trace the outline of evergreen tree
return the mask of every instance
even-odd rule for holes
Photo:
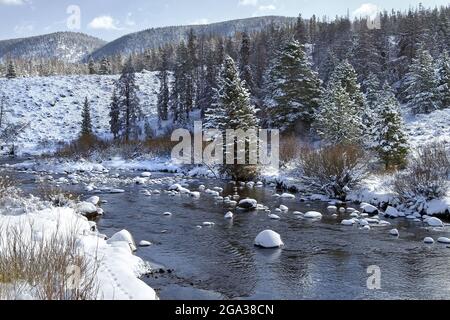
[[[332,81],[328,86],[323,95],[318,113],[316,117],[315,126],[317,132],[321,138],[329,144],[360,144],[362,136],[361,119],[360,114],[357,107],[352,100],[349,93],[342,86]]]
[[[302,17],[302,15],[299,15],[297,22],[295,26],[295,39],[301,44],[306,44],[308,41],[308,30],[304,20]]]
[[[256,115],[256,109],[251,103],[250,95],[243,82],[240,77],[234,61],[230,56],[227,56],[220,74],[218,82],[218,88],[214,97],[214,104],[206,111],[205,124],[205,128],[216,128],[222,131],[225,137],[226,130],[240,130],[258,129],[259,121]],[[254,166],[250,165],[227,164],[222,167],[222,172],[228,174],[236,180],[245,179],[254,174],[256,169]],[[231,145],[227,145],[227,151],[236,150],[236,142]],[[249,156],[247,149],[246,155],[247,161]],[[246,141],[246,147],[249,141]],[[237,156],[235,152],[235,161]]]
[[[17,76],[16,68],[15,65],[12,60],[10,61],[9,61],[7,69],[6,78],[11,79],[16,78]]]
[[[120,103],[119,98],[116,93],[116,89],[114,89],[110,105],[110,123],[109,121],[111,133],[113,134],[115,140],[119,137],[119,136],[121,128],[120,115]]]
[[[93,131],[92,129],[92,125],[89,102],[87,97],[86,97],[84,102],[82,114],[82,119],[81,136],[86,137],[92,136]]]
[[[139,125],[138,121],[141,115],[140,102],[139,98],[137,94],[138,88],[135,79],[135,72],[130,60],[128,60],[123,70],[120,78],[117,84],[119,103],[119,107],[122,117],[121,121],[124,139],[128,141],[132,138],[138,138],[139,134]]]
[[[109,75],[111,73],[110,68],[110,64],[109,60],[105,57],[106,58],[103,58],[100,65],[99,74],[102,75]]]
[[[283,131],[290,130],[300,120],[309,125],[313,121],[314,113],[318,109],[321,91],[321,83],[317,73],[313,71],[311,63],[305,53],[302,45],[297,41],[292,41],[279,53],[270,70],[267,79],[268,96],[266,98],[266,104],[270,123],[272,128],[278,128]]]
[[[438,89],[439,84],[434,67],[434,60],[428,51],[421,47],[417,52],[417,57],[413,61],[410,67],[410,70],[406,78],[406,91],[407,97],[406,99],[409,107],[416,113],[429,113],[440,108],[440,94]]]
[[[438,66],[437,71],[438,69],[438,81],[439,83],[438,90],[440,94],[441,104],[441,108],[446,108],[450,107],[450,57],[447,51],[444,51],[439,59]]]
[[[88,70],[90,75],[93,75],[97,73],[95,68],[95,64],[93,60],[91,59],[89,59],[88,66]]]
[[[247,88],[251,93],[253,88],[254,83],[253,74],[252,68],[250,64],[251,48],[250,38],[248,34],[244,32],[242,35],[242,40],[240,54],[240,74],[241,78],[245,81]]]
[[[398,102],[388,83],[385,83],[381,93],[379,96],[378,106],[379,110],[379,116],[375,125],[377,134],[376,141],[376,150],[378,151],[380,158],[386,166],[387,169],[396,166],[404,166],[406,162],[406,158],[408,154],[407,134],[403,130],[404,125],[400,111],[400,107]]]
[[[379,112],[378,106],[379,101],[379,97],[382,92],[380,92],[380,82],[378,78],[374,73],[370,73],[367,79],[364,83],[364,87],[366,88],[365,94],[365,98],[366,102],[362,116],[363,133],[365,138],[365,143],[363,144],[367,147],[372,147],[374,143],[375,125]]]
[[[168,57],[168,53],[163,54],[161,71],[159,75],[160,81],[160,90],[158,96],[158,100],[157,107],[159,119],[163,121],[168,121],[169,104],[170,96],[169,86],[168,63],[169,65]]]

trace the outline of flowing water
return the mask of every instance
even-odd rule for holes
[[[203,194],[199,200],[186,196],[170,196],[166,194],[147,196],[140,193],[142,186],[128,185],[124,194],[100,194],[101,199],[108,202],[102,206],[106,213],[98,222],[100,232],[110,235],[125,228],[132,233],[136,241],[147,240],[154,244],[150,247],[138,249],[136,254],[155,266],[157,272],[142,279],[158,291],[160,299],[395,299],[450,299],[450,249],[440,244],[426,245],[422,242],[425,236],[440,237],[450,235],[449,230],[440,231],[428,229],[420,223],[409,222],[403,219],[391,220],[392,227],[375,227],[370,231],[364,231],[356,227],[346,227],[339,225],[342,219],[348,219],[347,214],[335,219],[326,214],[326,204],[319,202],[303,203],[298,200],[282,200],[273,197],[274,189],[269,187],[238,190],[242,198],[251,197],[274,210],[281,204],[288,206],[291,211],[280,214],[281,220],[270,220],[265,212],[236,212],[233,221],[224,220],[224,214],[228,211],[222,204],[216,203],[212,196]],[[280,234],[285,244],[284,249],[266,250],[253,247],[254,240],[258,233],[268,228]],[[234,194],[232,185],[214,180],[189,180],[189,189],[196,190],[201,183],[211,188],[217,186],[225,188],[224,195]],[[381,271],[381,290],[371,290],[367,288],[369,266],[378,266]],[[291,214],[295,210],[304,212],[314,210],[324,213],[324,219],[315,222],[302,219]],[[29,174],[18,174],[27,191],[32,191],[34,178]],[[389,236],[389,229],[399,228],[400,238]],[[145,189],[165,189],[168,185],[154,185]],[[197,227],[207,221],[216,223],[211,227]],[[167,211],[172,213],[171,217],[162,216]],[[162,177],[162,173],[153,176]]]

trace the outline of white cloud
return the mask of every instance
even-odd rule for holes
[[[106,15],[102,15],[104,16],[99,16],[93,19],[88,25],[89,28],[93,29],[114,30],[121,30],[118,26],[118,21],[116,21],[113,17]]]
[[[379,9],[377,5],[370,3],[367,3],[363,4],[357,9],[353,12],[353,15],[356,17],[372,17],[376,16],[379,11]]]
[[[262,12],[273,11],[277,9],[275,5],[273,4],[269,4],[271,5],[265,5],[259,6],[258,10]]]
[[[25,1],[23,0],[0,0],[0,5],[24,5],[25,3]]]
[[[196,20],[189,23],[189,24],[194,25],[204,25],[209,23],[209,19],[205,18],[201,18],[201,19]]]
[[[239,1],[238,5],[241,6],[257,6],[258,4],[258,0],[239,0]]]
[[[125,24],[130,27],[136,26],[136,22],[134,21],[132,17],[132,13],[130,11],[127,15],[127,17],[125,21]]]

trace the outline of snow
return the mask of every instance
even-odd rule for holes
[[[351,226],[355,225],[357,221],[355,219],[351,219],[349,220],[343,220],[341,223],[341,225],[346,226]]]
[[[139,242],[139,247],[148,247],[152,245],[152,243],[148,241],[144,240],[143,240]]]
[[[338,208],[335,206],[329,206],[328,205],[327,210],[330,214],[336,214],[338,212]]]
[[[281,198],[288,199],[294,199],[296,198],[295,195],[288,193],[283,193],[281,196]]]
[[[288,212],[289,210],[289,208],[288,207],[284,205],[280,205],[279,209],[283,212]]]
[[[97,208],[93,203],[89,202],[82,202],[76,205],[76,211],[84,215],[89,215],[96,214],[97,212]]]
[[[234,214],[231,212],[229,212],[225,214],[224,218],[230,220],[234,218]]]
[[[90,198],[86,200],[86,202],[91,203],[96,206],[99,204],[100,200],[101,199],[97,196],[94,196],[90,197]]]
[[[433,244],[435,243],[434,239],[430,237],[427,237],[424,239],[424,243],[427,244]]]
[[[399,217],[399,213],[397,209],[390,206],[386,209],[385,214],[386,215],[392,218],[396,218]]]
[[[277,233],[271,230],[265,230],[258,235],[255,240],[255,245],[259,247],[270,249],[277,248],[284,246],[284,244],[281,239],[281,236]]]
[[[99,288],[98,299],[113,300],[157,300],[156,292],[137,277],[149,271],[147,265],[138,257],[133,255],[129,243],[128,233],[122,232],[120,236],[113,236],[107,243],[102,235],[91,231],[91,224],[83,217],[70,208],[49,208],[44,209],[13,216],[0,215],[0,226],[19,226],[24,229],[24,239],[29,238],[25,234],[34,234],[34,239],[49,239],[56,233],[62,236],[74,234],[87,259],[97,262],[99,267],[96,276]],[[6,237],[5,228],[0,228],[0,237]],[[22,294],[32,300],[32,291]],[[120,242],[120,237],[125,236],[126,241]],[[37,233],[36,230],[43,230]]]
[[[273,214],[269,214],[268,217],[272,220],[280,220],[281,218],[280,216]]]

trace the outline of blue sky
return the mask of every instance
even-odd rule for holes
[[[36,35],[67,30],[84,32],[109,41],[128,33],[142,30],[147,28],[174,25],[212,23],[232,19],[269,15],[297,16],[300,12],[305,17],[309,17],[313,14],[320,16],[326,15],[332,17],[336,15],[345,15],[348,9],[352,15],[363,15],[372,14],[376,8],[389,9],[406,9],[411,6],[416,6],[421,2],[427,7],[431,7],[448,4],[448,0],[379,0],[375,1],[353,0],[342,1],[330,0],[126,0],[0,0],[0,39],[6,39]],[[77,19],[78,7],[80,12],[80,19]]]

